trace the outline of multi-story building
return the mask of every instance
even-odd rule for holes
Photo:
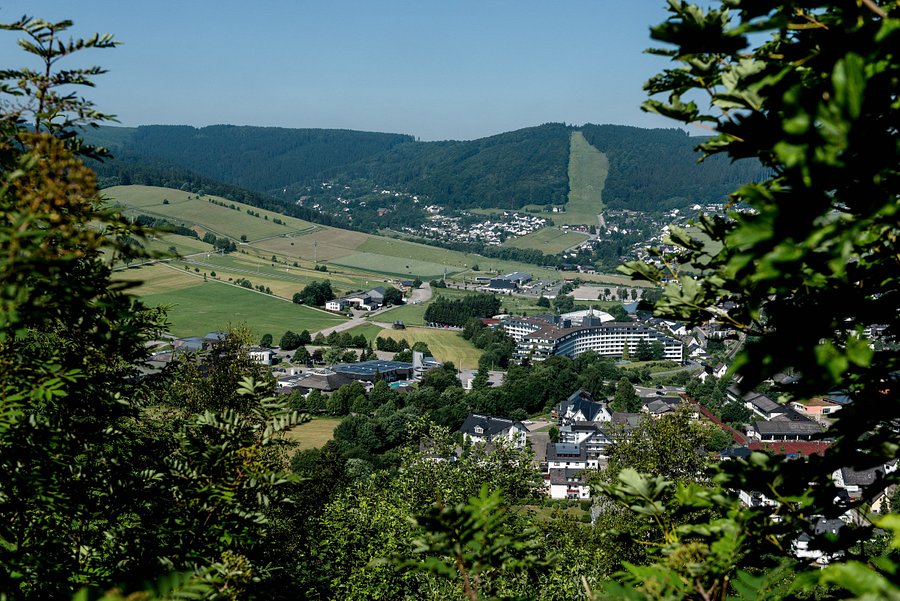
[[[517,318],[512,328],[518,330],[510,336],[519,338],[515,356],[519,359],[542,360],[555,355],[562,355],[574,358],[586,351],[591,350],[602,356],[620,357],[627,353],[631,355],[636,354],[638,345],[642,340],[651,343],[658,342],[662,344],[665,359],[679,362],[683,361],[683,345],[681,341],[642,324],[634,322],[609,322],[578,327],[564,327],[548,323],[528,333],[521,333],[526,329],[533,326],[535,319],[524,322],[525,318]],[[507,330],[507,320],[502,320],[501,325]]]

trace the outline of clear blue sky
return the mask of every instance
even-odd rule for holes
[[[665,20],[664,0],[533,1],[529,0],[355,0],[3,0],[0,4],[0,21],[9,22],[26,13],[49,20],[72,19],[75,34],[113,33],[123,44],[115,50],[93,51],[88,60],[111,71],[97,79],[98,87],[87,94],[102,110],[116,114],[123,125],[162,124],[221,124],[337,128],[407,133],[426,139],[470,139],[548,122],[629,124],[647,127],[675,127],[674,122],[640,112],[643,82],[666,65],[665,59],[642,53],[650,45],[649,26]],[[0,31],[0,68],[24,65],[25,55],[15,47],[15,34]]]

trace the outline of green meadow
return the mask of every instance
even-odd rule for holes
[[[569,193],[565,213],[552,214],[552,218],[556,224],[577,224],[596,225],[603,208],[602,195],[609,168],[609,164],[607,156],[589,144],[581,132],[573,132],[570,139],[570,151],[568,172],[569,178]]]
[[[556,254],[582,243],[590,237],[586,234],[578,232],[567,232],[554,227],[546,227],[526,235],[509,239],[501,245],[507,247],[538,250],[546,254]]]
[[[312,332],[341,323],[344,318],[220,281],[215,281],[208,277],[206,281],[194,272],[183,271],[159,264],[121,272],[118,279],[147,282],[134,290],[146,305],[153,306],[161,305],[169,307],[170,332],[176,336],[202,335],[210,331],[222,330],[229,325],[246,324],[257,338],[268,332],[277,338],[289,329],[298,332],[306,329]]]

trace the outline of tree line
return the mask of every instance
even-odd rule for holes
[[[477,293],[454,300],[444,296],[438,296],[427,308],[424,315],[424,322],[429,323],[459,327],[463,327],[472,317],[484,318],[491,317],[499,313],[501,302],[496,295],[485,293]]]

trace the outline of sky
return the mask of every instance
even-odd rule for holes
[[[549,122],[610,123],[648,127],[676,127],[675,122],[641,112],[642,83],[667,65],[666,59],[642,52],[653,44],[648,28],[665,20],[664,0],[409,0],[1,0],[0,21],[9,23],[24,14],[54,21],[74,20],[73,36],[112,32],[122,44],[114,50],[95,50],[78,59],[110,70],[96,79],[97,87],[84,93],[103,111],[116,114],[121,125],[180,124],[198,126],[218,124],[349,129],[403,133],[425,140],[472,139]],[[16,33],[0,31],[0,68],[37,65],[15,46]]]

